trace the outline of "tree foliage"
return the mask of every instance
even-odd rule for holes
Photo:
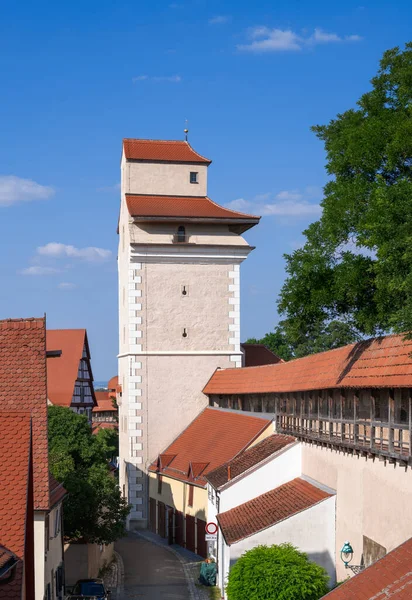
[[[360,339],[358,332],[345,322],[335,320],[328,323],[317,323],[312,329],[311,336],[302,336],[299,331],[294,331],[292,323],[283,322],[277,326],[273,332],[267,334],[262,338],[258,340],[253,338],[246,341],[249,343],[259,343],[263,344],[285,361],[315,353],[321,352],[348,344],[356,340]]]
[[[304,247],[286,256],[287,279],[280,294],[279,309],[284,318],[283,325],[294,345],[303,345],[334,321],[341,323],[354,340],[364,335],[375,335],[385,332],[412,332],[412,42],[407,44],[404,51],[394,48],[384,53],[378,73],[371,81],[372,89],[361,97],[356,108],[340,114],[328,124],[312,127],[318,138],[324,142],[327,158],[327,171],[331,178],[324,189],[323,212],[320,220],[310,225],[305,232],[306,240]]]
[[[122,497],[116,479],[109,473],[108,454],[111,448],[107,435],[93,435],[86,416],[77,414],[65,407],[50,406],[48,410],[49,452],[50,469],[56,480],[62,483],[68,493],[64,503],[64,534],[72,540],[82,540],[93,543],[110,543],[125,534],[125,521],[130,507]]]
[[[230,570],[228,579],[227,592],[229,600],[318,600],[328,592],[328,577],[325,569],[310,561],[305,553],[300,552],[290,544],[282,544],[270,546],[259,546],[243,554]]]

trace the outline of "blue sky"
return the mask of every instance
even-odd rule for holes
[[[1,274],[0,318],[47,315],[49,328],[86,327],[89,333],[95,379],[107,379],[117,371],[117,269],[116,265],[119,167],[122,137],[182,139],[185,119],[189,119],[190,141],[196,150],[214,160],[209,170],[209,195],[219,203],[264,214],[260,224],[245,235],[256,248],[242,267],[242,338],[263,335],[277,323],[276,299],[284,278],[284,255],[302,244],[301,231],[318,216],[323,184],[327,181],[323,146],[310,131],[310,125],[324,123],[353,105],[368,86],[384,50],[409,41],[412,7],[408,1],[359,0],[340,3],[313,0],[239,1],[181,0],[121,1],[23,2],[2,4],[0,23],[1,124],[0,169]]]

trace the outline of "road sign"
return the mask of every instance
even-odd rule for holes
[[[205,541],[216,541],[217,539],[217,535],[216,533],[214,534],[205,534]]]
[[[205,527],[205,530],[206,534],[216,535],[218,530],[218,527],[216,523],[212,522],[208,522]]]

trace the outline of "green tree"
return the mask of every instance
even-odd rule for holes
[[[377,75],[371,81],[372,89],[361,97],[356,108],[340,114],[327,125],[315,126],[313,130],[324,143],[327,157],[327,171],[331,178],[324,189],[323,212],[320,220],[310,225],[305,232],[306,240],[304,247],[286,256],[287,279],[281,291],[278,306],[284,320],[284,327],[295,346],[304,345],[333,321],[339,322],[355,340],[362,336],[394,331],[412,333],[412,42],[402,51],[396,47],[384,53]]]
[[[229,600],[318,600],[329,591],[328,584],[329,578],[324,568],[310,561],[305,553],[300,552],[290,544],[282,544],[270,546],[258,546],[242,555],[230,570],[226,589]]]
[[[119,435],[117,430],[113,429],[99,429],[95,436],[101,447],[107,460],[111,460],[114,456],[115,457],[119,455]]]
[[[250,343],[259,343],[263,344],[285,361],[315,353],[321,352],[339,347],[360,339],[359,333],[347,323],[336,320],[328,323],[317,323],[312,329],[311,336],[302,336],[299,329],[295,330],[292,322],[283,322],[278,325],[273,332],[267,334],[259,340],[252,338],[246,341]]]
[[[125,521],[130,509],[126,501],[121,495],[120,490],[114,477],[110,473],[107,457],[108,447],[107,440],[93,435],[86,416],[77,414],[65,407],[49,406],[48,413],[49,448],[50,469],[54,477],[63,484],[68,493],[64,503],[64,534],[72,540],[82,540],[93,543],[110,543],[125,534]]]

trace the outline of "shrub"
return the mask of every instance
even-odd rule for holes
[[[227,587],[228,600],[318,600],[328,592],[328,582],[329,578],[324,568],[310,561],[305,553],[301,552],[290,544],[283,544],[270,546],[259,546],[243,554],[230,570]]]

